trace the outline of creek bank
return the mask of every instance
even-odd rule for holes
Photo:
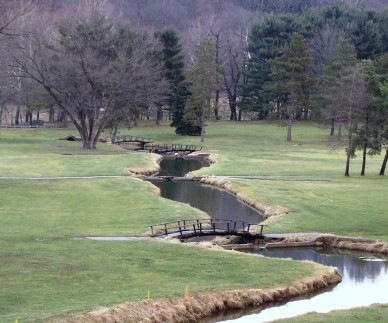
[[[365,239],[361,238],[343,237],[329,234],[307,233],[299,233],[295,234],[270,234],[266,235],[267,240],[274,239],[279,239],[275,242],[269,242],[259,245],[252,243],[239,246],[240,241],[233,240],[233,242],[229,244],[227,243],[221,246],[226,249],[235,249],[233,250],[244,249],[255,248],[259,247],[267,249],[282,248],[292,248],[315,247],[353,251],[359,251],[373,254],[388,255],[388,243],[375,240]]]
[[[357,251],[361,251],[374,254],[388,255],[388,243],[375,240],[364,239],[362,238],[342,237],[334,235],[326,234],[322,235],[316,239],[316,243],[320,243],[324,247],[329,248],[333,248],[345,250]]]
[[[120,322],[124,321],[151,322],[195,322],[203,318],[208,317],[228,309],[241,309],[277,301],[284,301],[295,297],[312,293],[323,289],[340,282],[341,278],[336,268],[322,266],[316,277],[294,283],[287,287],[266,290],[256,289],[237,290],[208,293],[200,293],[194,296],[186,295],[182,298],[174,299],[148,300],[136,302],[127,302],[110,308],[106,308],[77,316],[62,322]],[[322,235],[312,240],[304,237],[289,237],[285,234],[286,238],[282,242],[268,244],[267,247],[296,247],[315,246],[364,251],[375,253],[388,253],[388,244],[370,240],[341,237],[330,235]],[[229,182],[212,177],[199,177],[194,179],[201,183],[214,186],[227,191],[236,196],[238,200],[256,209],[266,217],[279,216],[289,213],[288,209],[280,206],[266,206],[238,192]],[[130,169],[131,173],[144,176],[156,172],[143,169]],[[194,180],[189,177],[185,180]]]
[[[251,207],[263,215],[265,219],[274,216],[279,216],[290,213],[288,209],[281,206],[276,205],[270,206],[262,204],[251,198],[241,193],[236,189],[226,180],[221,180],[216,177],[202,177],[199,181],[200,183],[213,186],[218,188],[224,190],[233,195],[241,202]]]
[[[153,322],[157,323],[192,322],[197,322],[206,317],[210,317],[217,313],[230,309],[243,309],[267,304],[272,302],[289,300],[289,299],[319,291],[341,282],[341,277],[338,272],[337,268],[324,266],[310,262],[314,267],[317,273],[314,277],[305,278],[290,285],[291,286],[266,289],[250,289],[225,291],[205,293],[201,293],[191,296],[187,290],[181,298],[153,300],[146,300],[135,302],[128,302],[109,308],[105,308],[83,314],[75,315],[55,322],[71,323],[80,322],[88,323],[117,322]]]
[[[177,157],[173,155],[163,155],[152,154],[152,162],[153,166],[149,167],[124,169],[125,172],[136,176],[144,180],[155,181],[163,181],[167,180],[182,181],[196,181],[202,184],[209,185],[228,192],[236,197],[241,202],[251,207],[263,215],[265,219],[274,216],[279,216],[290,213],[288,209],[277,205],[270,206],[262,204],[251,198],[239,192],[226,180],[221,180],[216,177],[206,176],[193,176],[189,174],[183,177],[165,176],[157,176],[160,170],[160,162],[164,159],[174,159]],[[202,153],[188,155],[183,157],[183,159],[197,159],[202,162],[206,162],[209,166],[216,163],[216,159],[210,154]]]

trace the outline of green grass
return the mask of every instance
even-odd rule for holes
[[[252,177],[241,179],[230,179],[233,186],[241,192],[257,201],[267,205],[280,205],[291,210],[288,215],[270,221],[270,226],[266,228],[266,232],[319,232],[384,240],[388,242],[388,232],[385,228],[388,214],[386,200],[388,188],[387,176],[378,176],[383,156],[368,157],[365,177],[360,176],[361,158],[357,158],[351,161],[351,177],[343,177],[345,166],[345,150],[343,146],[328,136],[329,130],[310,123],[296,123],[293,128],[293,139],[290,143],[285,140],[286,128],[278,127],[276,123],[257,122],[241,123],[217,122],[207,126],[204,150],[212,152],[219,162],[212,166],[195,172],[198,175],[230,176],[234,175]],[[154,137],[158,128],[147,127],[138,130],[141,135]],[[199,145],[199,138],[178,137],[181,143],[186,139],[191,143]],[[168,136],[164,135],[163,139],[169,140]],[[173,134],[173,129],[167,132]]]
[[[191,292],[220,290],[247,286],[261,288],[290,283],[295,278],[301,278],[312,273],[311,267],[298,262],[271,260],[263,260],[257,257],[245,255],[232,255],[224,253],[179,246],[153,241],[109,242],[39,239],[2,244],[1,262],[8,265],[1,269],[0,284],[0,322],[13,322],[16,318],[21,322],[39,321],[44,317],[63,314],[75,310],[80,311],[129,300],[146,299],[148,290],[153,298],[183,296],[184,290],[187,284]],[[291,273],[285,277],[283,268],[286,266]],[[221,270],[224,266],[229,270]]]
[[[100,242],[77,239],[86,236],[132,236],[145,234],[147,225],[176,219],[202,216],[188,205],[165,200],[154,194],[155,188],[149,183],[130,178],[125,172],[125,168],[152,166],[150,154],[136,154],[100,143],[96,151],[86,152],[80,148],[80,142],[69,142],[57,139],[76,133],[72,130],[36,129],[1,130],[0,132],[0,178],[0,187],[0,322],[29,322],[72,312],[83,311],[128,300],[144,299],[149,291],[154,298],[181,296],[187,283],[191,292],[237,288],[267,287],[286,284],[312,273],[312,267],[304,263],[203,250],[152,241]],[[308,124],[296,124],[292,143],[285,142],[285,129],[274,124],[217,122],[208,125],[203,151],[214,153],[219,163],[196,172],[200,174],[229,176],[238,175],[248,177],[230,180],[243,193],[264,204],[285,206],[291,211],[288,215],[271,222],[267,230],[274,232],[316,231],[388,240],[386,229],[386,195],[388,184],[386,177],[377,176],[382,157],[368,161],[367,176],[363,178],[358,175],[360,160],[352,161],[352,177],[344,178],[344,148],[333,149],[328,144],[327,130]],[[121,132],[151,138],[156,142],[201,145],[198,137],[175,136],[174,129],[167,126],[145,126]],[[27,177],[55,177],[55,179],[35,180]],[[116,178],[91,178],[100,175],[120,176]]]
[[[150,155],[130,153],[101,143],[96,151],[86,152],[80,149],[80,143],[57,140],[69,134],[70,130],[0,130],[0,175],[7,178],[0,179],[0,301],[0,322],[12,322],[17,319],[21,322],[41,321],[45,318],[73,312],[90,310],[100,306],[145,298],[149,290],[154,298],[182,296],[185,286],[189,285],[190,292],[247,287],[267,287],[275,285],[283,285],[312,273],[312,267],[305,264],[286,262],[291,274],[284,278],[282,262],[244,255],[235,255],[190,248],[153,241],[105,242],[78,240],[87,236],[125,236],[144,235],[149,224],[178,219],[203,216],[198,211],[185,204],[177,203],[159,197],[154,193],[155,188],[149,183],[130,178],[124,171],[125,168],[152,165]],[[120,178],[87,178],[98,175],[118,175]],[[29,177],[55,177],[55,179],[29,179]],[[271,267],[279,268],[274,274]],[[76,175],[81,178],[65,178]]]

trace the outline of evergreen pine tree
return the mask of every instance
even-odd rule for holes
[[[287,141],[291,141],[291,136],[292,122],[294,118],[299,119],[307,117],[310,107],[309,96],[309,92],[314,84],[312,75],[313,69],[313,60],[308,51],[307,43],[303,36],[297,33],[293,33],[290,37],[290,41],[288,45],[284,47],[283,54],[276,59],[270,60],[271,72],[271,82],[267,82],[266,89],[271,99],[272,104],[276,104],[275,108],[288,119]]]
[[[171,125],[178,128],[182,126],[183,120],[183,112],[185,100],[182,100],[182,90],[185,86],[182,87],[182,83],[185,79],[184,70],[184,57],[182,53],[182,47],[175,29],[170,27],[167,27],[159,31],[154,35],[159,39],[163,47],[161,59],[164,61],[166,69],[166,77],[169,81],[171,85],[171,94],[168,102],[170,111],[172,114],[173,119]]]
[[[348,133],[346,147],[346,159],[345,176],[349,176],[350,168],[350,159],[352,156],[352,139],[354,125],[365,102],[366,93],[367,89],[356,54],[356,48],[350,41],[342,39],[338,44],[334,53],[329,56],[327,64],[323,65],[323,73],[322,84],[323,96],[326,103],[325,111],[326,109],[331,116],[336,118],[340,124],[344,123],[347,127]]]
[[[219,72],[215,58],[215,47],[210,37],[206,37],[196,48],[196,55],[194,65],[189,73],[188,78],[191,84],[191,91],[192,93],[187,102],[184,113],[184,119],[187,124],[194,128],[200,128],[201,142],[204,142],[204,136],[205,120],[209,118],[211,109],[211,105],[215,89],[217,89],[220,78],[218,74]]]

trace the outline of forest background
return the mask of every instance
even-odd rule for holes
[[[197,135],[204,141],[206,121],[210,119],[251,120],[269,119],[283,122],[287,127],[287,141],[291,141],[293,120],[314,120],[331,125],[330,136],[337,130],[337,139],[342,140],[343,127],[347,130],[345,140],[347,165],[345,175],[349,176],[349,162],[358,150],[362,150],[364,162],[361,173],[365,173],[365,156],[382,153],[387,142],[388,50],[388,5],[382,1],[322,1],[290,0],[268,1],[260,0],[194,1],[171,0],[159,1],[71,1],[53,1],[37,0],[30,3],[3,1],[1,18],[2,64],[0,103],[0,123],[15,125],[28,124],[39,123],[40,113],[46,111],[51,124],[66,126],[68,119],[75,125],[86,149],[95,149],[102,132],[107,128],[111,129],[113,141],[119,127],[143,118],[154,119],[158,125],[164,118],[171,121],[178,134]],[[384,174],[388,156],[388,150],[379,174]]]

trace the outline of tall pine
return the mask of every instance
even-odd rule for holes
[[[346,157],[345,176],[349,176],[350,172],[350,159],[352,156],[352,147],[353,133],[355,122],[360,117],[360,113],[365,102],[367,87],[361,71],[359,63],[357,59],[356,48],[349,40],[343,39],[338,43],[335,51],[329,57],[326,64],[323,66],[322,89],[325,106],[325,110],[341,124],[344,124],[347,128],[348,132],[346,146]]]
[[[155,35],[159,40],[163,46],[162,55],[162,59],[165,64],[166,70],[166,77],[169,81],[171,86],[171,94],[168,102],[170,111],[173,119],[171,125],[178,128],[182,126],[183,120],[183,113],[185,100],[182,100],[182,89],[186,87],[181,84],[185,81],[184,68],[184,57],[182,53],[182,46],[175,29],[171,27],[167,27],[155,33]],[[161,119],[160,112],[161,107],[160,107],[157,120]]]
[[[291,34],[289,44],[284,47],[282,55],[270,61],[271,73],[270,72],[271,81],[267,83],[266,88],[274,109],[278,110],[279,114],[284,116],[288,120],[287,141],[291,141],[292,133],[292,127],[293,119],[307,118],[310,107],[309,95],[313,85],[313,59],[309,54],[307,42],[303,36],[297,33]]]
[[[210,37],[206,37],[196,48],[195,59],[193,66],[189,73],[188,78],[191,85],[191,95],[189,98],[185,107],[184,119],[190,126],[200,130],[201,142],[204,142],[205,126],[205,122],[210,116],[211,107],[212,101],[214,104],[214,94],[219,85],[220,78],[218,74],[219,70],[215,58],[215,47],[213,42]]]

